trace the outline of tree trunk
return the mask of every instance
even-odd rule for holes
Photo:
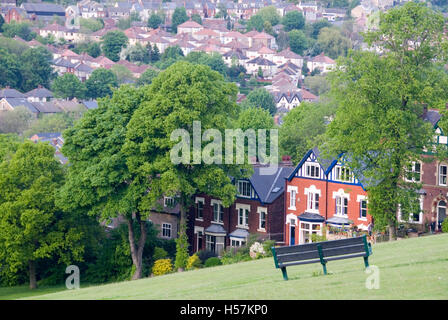
[[[132,277],[132,280],[141,279],[143,274],[143,270],[142,261],[143,252],[147,236],[146,225],[146,221],[142,221],[140,214],[136,213],[136,219],[140,227],[140,238],[137,245],[136,244],[135,234],[133,228],[133,223],[132,218],[128,219],[128,230],[130,248],[132,260],[134,265],[136,269]]]
[[[30,285],[30,289],[35,289],[37,288],[36,275],[36,265],[35,261],[31,261],[30,259],[29,264],[29,275]]]
[[[389,222],[389,228],[388,226],[389,232],[389,241],[393,241],[396,240],[396,228],[395,221],[391,220]]]

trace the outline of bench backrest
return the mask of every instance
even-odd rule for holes
[[[358,237],[345,239],[322,242],[319,243],[322,249],[323,256],[324,258],[345,255],[360,253],[364,253],[368,252],[367,243],[365,240],[365,236],[360,236],[362,237]]]
[[[364,236],[359,237],[337,240],[318,242],[299,245],[281,247],[277,247],[273,250],[275,257],[274,258],[277,268],[278,265],[290,262],[294,262],[310,260],[316,260],[317,263],[321,257],[318,250],[321,250],[323,258],[360,253],[368,253],[367,243]]]

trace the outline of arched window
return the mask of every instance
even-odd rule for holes
[[[437,207],[437,217],[438,229],[442,228],[441,227],[441,223],[446,219],[446,203],[444,200],[440,200]]]

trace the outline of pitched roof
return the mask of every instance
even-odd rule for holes
[[[32,90],[26,93],[25,92],[26,97],[38,97],[40,98],[53,97],[53,93],[51,91],[44,87],[39,86],[39,87]]]
[[[185,22],[179,25],[178,24],[178,28],[203,28],[203,26],[196,22],[192,20],[189,20]]]
[[[284,181],[291,173],[295,169],[292,167],[286,167],[278,166],[272,174],[267,174],[266,170],[271,170],[266,167],[254,167],[254,173],[249,179],[252,185],[260,199],[261,203],[271,203],[274,201],[283,193],[285,184]]]
[[[3,89],[0,89],[0,99],[3,98],[25,98],[26,96],[20,92],[15,89],[14,89],[7,87]]]
[[[260,56],[258,56],[258,57],[251,60],[246,63],[250,64],[254,64],[266,66],[276,66],[274,65],[276,64],[271,61]]]
[[[324,55],[323,51],[322,53],[316,56],[311,59],[312,62],[317,62],[331,64],[335,64],[335,61],[332,59]]]

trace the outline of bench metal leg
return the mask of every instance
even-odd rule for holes
[[[368,257],[363,257],[366,269],[367,268],[369,267]]]
[[[286,272],[286,267],[283,267],[281,268],[284,280],[288,280],[287,271]]]
[[[327,275],[327,272],[326,263],[324,263],[322,264],[324,275]]]

